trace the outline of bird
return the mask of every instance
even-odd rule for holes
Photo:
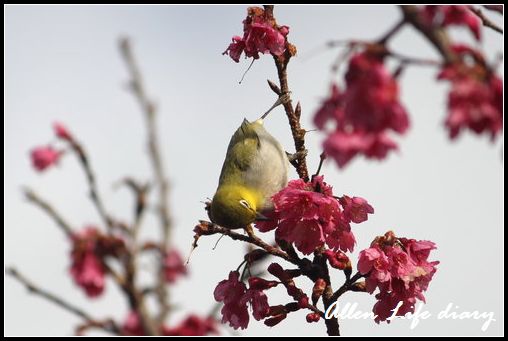
[[[209,217],[213,223],[229,229],[246,229],[254,222],[258,220],[268,220],[266,215],[273,210],[272,196],[286,186],[288,181],[289,160],[287,154],[281,144],[264,128],[264,119],[272,109],[287,100],[287,96],[281,96],[275,103],[261,118],[249,123],[245,118],[233,135],[229,143],[219,179],[218,186],[209,207]]]

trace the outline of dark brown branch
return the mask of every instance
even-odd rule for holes
[[[333,294],[331,298],[331,302],[334,302],[347,291],[354,290],[354,286],[356,282],[356,281],[365,276],[358,272],[349,279],[347,279],[345,283],[335,292]]]
[[[285,260],[294,264],[298,263],[290,257],[287,253],[275,247],[268,244],[253,234],[249,235],[245,235],[235,232],[231,229],[225,228],[207,221],[200,221],[200,224],[196,226],[195,230],[196,234],[194,245],[195,248],[197,245],[197,240],[200,236],[205,235],[221,234],[229,237],[234,240],[238,240],[246,242],[252,244],[256,245],[263,249],[270,254],[281,258]]]
[[[113,334],[120,334],[119,328],[110,320],[103,322],[98,321],[80,308],[68,302],[54,294],[38,286],[21,274],[13,267],[8,267],[6,270],[6,274],[10,276],[25,286],[26,289],[31,293],[39,296],[47,300],[72,313],[85,321],[88,325],[92,325]]]
[[[309,179],[306,161],[305,144],[305,129],[302,129],[300,123],[301,107],[298,101],[296,108],[293,108],[292,101],[289,95],[290,93],[287,78],[287,65],[290,58],[288,52],[286,58],[274,57],[275,62],[277,69],[280,86],[280,93],[283,95],[288,94],[288,100],[283,103],[284,108],[290,125],[295,147],[296,153],[300,153],[299,156],[297,166],[297,171],[300,178],[306,181]],[[271,88],[275,93],[276,91],[272,86]]]
[[[97,187],[96,178],[94,173],[91,167],[89,158],[84,149],[83,146],[73,139],[71,142],[70,142],[73,150],[77,155],[80,162],[85,172],[89,188],[91,198],[101,218],[106,225],[109,231],[111,231],[114,225],[114,220],[107,212],[105,208]]]
[[[504,6],[502,5],[483,5],[483,7],[491,11],[498,12],[496,13],[503,14],[503,10]]]
[[[383,37],[379,39],[377,43],[383,45],[385,45],[388,41],[391,38],[406,24],[406,20],[403,18],[393,26]]]
[[[123,38],[120,42],[120,48],[130,74],[131,79],[130,82],[131,88],[143,111],[147,128],[149,153],[154,173],[155,181],[159,193],[158,208],[159,216],[161,223],[162,236],[161,241],[161,249],[166,250],[170,240],[171,220],[169,212],[169,187],[167,177],[164,169],[156,126],[156,108],[152,101],[147,97],[143,84],[142,77],[136,62],[128,38]],[[160,326],[163,323],[169,311],[169,293],[166,284],[164,273],[164,257],[161,257],[159,266],[157,291],[160,310],[156,320]]]
[[[501,34],[503,34],[503,29],[496,24],[492,21],[486,16],[483,13],[479,8],[476,8],[470,5],[469,10],[472,12],[480,19],[483,25],[484,26],[490,28],[495,31]]]
[[[457,57],[451,49],[450,40],[445,30],[439,27],[432,27],[423,22],[419,14],[419,10],[417,6],[411,5],[402,5],[400,8],[404,16],[404,19],[420,32],[427,38],[443,57],[446,63],[451,63],[455,61]]]
[[[24,193],[27,200],[32,203],[39,207],[43,210],[52,218],[69,238],[73,233],[71,226],[65,221],[62,217],[49,203],[38,196],[35,192],[28,188],[24,188]]]

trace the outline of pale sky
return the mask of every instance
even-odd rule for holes
[[[222,54],[233,35],[240,35],[247,6],[7,6],[5,10],[4,115],[4,264],[15,266],[34,281],[75,303],[100,318],[112,316],[121,321],[127,313],[127,304],[112,282],[107,282],[106,295],[92,302],[73,283],[68,273],[69,244],[50,218],[24,200],[20,190],[25,184],[53,203],[76,228],[101,222],[89,200],[82,171],[73,157],[65,157],[58,167],[39,175],[31,169],[28,153],[32,147],[53,141],[51,126],[54,120],[64,122],[87,148],[108,210],[128,220],[132,215],[132,197],[126,189],[115,190],[113,184],[128,175],[144,180],[151,175],[146,149],[144,124],[138,105],[125,89],[127,73],[116,44],[121,34],[130,36],[144,76],[148,94],[158,103],[160,132],[164,159],[171,183],[171,211],[175,226],[172,243],[186,256],[190,248],[195,224],[206,217],[202,202],[213,195],[229,138],[244,118],[257,118],[276,100],[265,79],[276,80],[276,70],[269,55],[256,62],[240,86],[237,82],[251,61],[243,60],[238,64]],[[343,171],[328,161],[323,168],[326,181],[334,186],[335,194],[365,197],[376,210],[367,222],[352,227],[358,241],[352,260],[356,265],[357,255],[375,237],[392,228],[399,236],[432,240],[439,246],[431,258],[441,262],[425,298],[431,317],[410,329],[411,320],[378,325],[369,320],[341,320],[342,335],[499,335],[504,332],[503,281],[503,165],[502,137],[492,144],[488,138],[467,133],[451,143],[444,128],[447,84],[435,82],[436,69],[415,67],[406,71],[401,80],[402,101],[410,114],[412,125],[407,135],[399,139],[400,152],[379,163],[357,158]],[[276,6],[277,23],[290,26],[289,40],[297,46],[299,54],[290,64],[288,74],[293,99],[302,102],[302,126],[312,130],[312,117],[329,88],[330,71],[338,50],[326,50],[310,58],[314,50],[331,39],[375,39],[394,24],[401,13],[392,6]],[[190,276],[171,289],[174,304],[181,306],[168,322],[173,325],[189,312],[206,314],[214,304],[213,290],[241,261],[246,246],[225,238],[212,250],[218,236],[202,238],[190,261]],[[79,321],[75,316],[27,292],[8,276],[4,288],[4,322],[6,335],[69,335]],[[296,312],[272,329],[252,319],[244,335],[325,335],[324,323],[305,323],[305,312]],[[410,28],[406,28],[393,40],[392,49],[414,56],[437,58],[433,48]],[[267,129],[290,151],[293,145],[283,110],[278,107],[265,122]],[[451,302],[456,312],[493,312],[495,320],[484,333],[481,329],[484,319],[440,320],[436,315]],[[480,46],[491,60],[504,49],[502,36],[486,29]],[[316,170],[323,134],[315,132],[307,134],[309,170]],[[370,311],[376,300],[371,295],[348,292],[341,302],[358,303],[358,310]],[[278,288],[268,292],[270,304],[289,303],[287,295]],[[452,29],[455,39],[474,43],[469,32]],[[144,236],[158,233],[155,218],[145,223]],[[335,287],[342,285],[343,275],[337,272],[334,276]],[[310,293],[312,283],[299,280],[298,284]],[[503,20],[495,13],[490,16],[499,23]],[[154,269],[148,262],[145,271]]]

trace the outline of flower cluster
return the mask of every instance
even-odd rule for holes
[[[250,304],[253,312],[253,316],[256,320],[260,320],[266,317],[269,312],[269,307],[267,298],[263,291],[269,287],[277,285],[279,283],[266,281],[256,277],[249,278],[249,290],[246,286],[240,279],[240,274],[236,271],[231,271],[227,280],[220,281],[214,291],[214,296],[216,301],[225,303],[221,311],[222,315],[222,323],[229,322],[230,326],[237,330],[239,328],[244,329],[248,326],[249,318],[248,309],[247,305]]]
[[[268,266],[267,271],[272,275],[278,279],[278,281],[270,281],[257,277],[252,277],[248,278],[249,288],[240,280],[238,271],[231,271],[228,279],[219,282],[214,292],[215,299],[225,303],[221,311],[223,324],[227,322],[235,329],[248,327],[249,315],[247,304],[249,303],[252,308],[252,315],[256,320],[260,320],[264,319],[264,324],[272,328],[286,318],[289,313],[298,311],[302,309],[308,309],[312,311],[306,315],[306,319],[309,323],[318,321],[321,317],[318,309],[309,302],[309,298],[301,289],[297,287],[293,278],[302,274],[299,270],[284,270],[280,264],[273,263]],[[282,284],[293,301],[283,305],[278,305],[270,306],[264,291],[279,285]],[[314,288],[312,296],[312,301],[314,305],[324,292],[325,287],[325,283],[322,279],[318,279]]]
[[[172,250],[167,251],[165,255],[164,262],[163,267],[164,265],[164,273],[166,282],[173,283],[180,277],[187,274],[187,269],[182,258],[181,254],[175,249],[170,249]]]
[[[461,5],[428,5],[423,7],[420,13],[423,20],[428,26],[446,27],[454,25],[459,26],[464,26],[468,28],[477,40],[481,40],[481,20],[468,8],[471,6]]]
[[[161,335],[164,336],[204,336],[212,334],[218,334],[216,326],[216,322],[212,317],[204,318],[191,314],[178,325],[174,327],[162,326]],[[144,336],[145,334],[138,312],[130,311],[122,326],[121,333],[122,335],[131,336]]]
[[[50,145],[45,146],[41,146],[33,148],[30,153],[30,156],[34,169],[40,172],[43,171],[53,165],[57,164],[63,154],[63,150],[58,150]],[[54,125],[54,131],[56,136],[61,139],[69,142],[73,142],[73,137],[69,131],[65,126],[60,123],[56,122]]]
[[[286,37],[289,32],[288,26],[278,26],[273,17],[269,16],[262,8],[256,7],[249,7],[247,16],[243,23],[243,37],[235,36],[232,38],[232,42],[223,53],[229,55],[235,62],[239,62],[241,54],[245,53],[245,57],[259,59],[259,53],[265,54],[270,53],[276,56],[282,55],[286,49]]]
[[[276,228],[275,233],[277,239],[284,240],[295,245],[298,250],[305,254],[310,254],[317,248],[325,244],[333,250],[352,251],[355,244],[355,238],[351,230],[350,222],[359,223],[367,220],[367,215],[374,212],[373,208],[362,198],[344,196],[338,199],[333,196],[332,187],[325,183],[322,176],[315,176],[310,183],[301,179],[290,181],[287,187],[275,194],[272,198],[274,205],[274,212],[270,215],[271,221],[256,222],[256,226],[262,233]]]
[[[96,297],[102,294],[104,290],[105,280],[105,272],[104,257],[109,256],[119,257],[125,250],[125,245],[122,239],[108,235],[103,235],[95,226],[89,226],[71,236],[72,244],[71,258],[72,262],[70,272],[76,284],[85,290],[88,297]]]
[[[502,129],[503,123],[503,82],[487,66],[481,53],[464,45],[453,45],[452,49],[459,58],[457,62],[445,65],[437,76],[439,80],[450,81],[451,87],[448,97],[448,116],[445,123],[449,131],[449,135],[453,139],[457,137],[462,129],[467,128],[478,134],[489,132],[493,140]]]
[[[356,54],[350,60],[348,69],[345,76],[346,88],[343,92],[336,83],[332,85],[331,96],[325,100],[315,115],[314,122],[319,129],[325,130],[328,122],[333,121],[336,129],[329,134],[323,145],[326,154],[333,158],[340,167],[345,167],[356,155],[363,155],[368,158],[384,159],[390,150],[397,150],[397,145],[386,133],[391,130],[400,134],[405,133],[409,127],[409,119],[406,111],[399,100],[399,87],[394,77],[385,67],[383,54],[368,48],[364,51]]]
[[[393,310],[401,303],[396,315],[402,316],[409,312],[414,312],[416,299],[425,301],[423,293],[427,288],[436,270],[437,261],[428,262],[431,250],[436,249],[435,243],[428,241],[417,241],[413,239],[398,238],[390,231],[383,236],[378,237],[372,242],[371,247],[360,252],[358,264],[359,273],[366,275],[366,290],[372,294],[377,287],[380,291],[376,296],[377,302],[372,310],[376,316],[376,322],[384,321],[393,314]]]

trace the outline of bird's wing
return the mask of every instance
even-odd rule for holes
[[[231,177],[239,176],[239,173],[247,171],[251,167],[255,154],[260,150],[260,139],[253,125],[256,123],[251,123],[244,119],[241,125],[233,135],[229,144],[225,162],[222,169],[219,182],[223,183],[225,174]]]

